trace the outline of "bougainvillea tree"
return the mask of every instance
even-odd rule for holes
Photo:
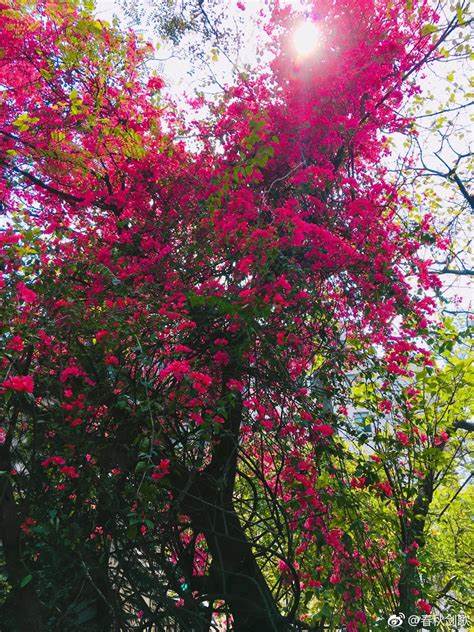
[[[302,59],[294,55],[288,39],[303,15],[275,2],[266,26],[272,62],[228,88],[219,103],[190,102],[185,115],[164,95],[162,78],[143,72],[153,47],[96,19],[87,3],[0,0],[0,191],[5,220],[1,230],[1,327],[0,532],[6,569],[2,613],[7,630],[210,630],[263,631],[331,628],[386,629],[386,615],[399,608],[424,612],[430,607],[417,582],[417,600],[397,601],[399,577],[381,592],[376,614],[366,594],[375,570],[394,559],[380,542],[366,537],[367,521],[345,521],[344,505],[361,486],[377,501],[394,494],[389,470],[374,467],[369,484],[348,468],[348,375],[370,369],[389,385],[430,361],[424,338],[434,307],[428,292],[434,283],[419,250],[431,237],[428,221],[404,222],[400,211],[410,205],[384,171],[388,132],[409,128],[410,121],[395,114],[403,99],[416,91],[413,77],[435,50],[431,27],[437,18],[423,0],[396,4],[383,0],[309,1],[305,16],[318,25],[323,43],[317,55]],[[379,413],[391,412],[389,396],[377,402]],[[416,561],[416,532],[406,546]]]

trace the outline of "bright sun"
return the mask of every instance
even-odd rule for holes
[[[318,48],[320,41],[320,33],[316,24],[311,21],[306,21],[299,24],[293,32],[293,47],[299,57],[306,57],[312,54]]]

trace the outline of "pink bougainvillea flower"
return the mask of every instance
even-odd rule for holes
[[[59,456],[51,456],[41,462],[42,467],[48,468],[51,465],[63,465],[65,464],[65,460],[63,457]]]
[[[3,389],[15,391],[20,392],[32,393],[34,388],[34,381],[33,376],[27,375],[25,376],[11,376],[4,380],[0,385]]]
[[[445,431],[441,432],[435,436],[434,441],[435,446],[441,446],[445,444],[446,444],[449,439],[449,434]]]
[[[19,282],[16,287],[19,298],[26,303],[34,303],[37,298],[37,294],[32,290],[26,286],[24,282]]]
[[[391,486],[389,482],[387,481],[383,481],[378,483],[377,483],[376,487],[386,496],[388,497],[392,497],[393,495],[393,491]]]
[[[65,383],[67,381],[72,377],[78,377],[86,375],[83,370],[76,366],[69,366],[62,370],[59,377],[61,383]]]
[[[213,359],[216,364],[218,365],[225,366],[229,364],[230,360],[229,354],[223,350],[219,350],[213,355]]]
[[[23,340],[20,335],[16,335],[12,337],[12,338],[7,344],[7,348],[14,351],[21,352],[24,348],[24,344]]]
[[[68,478],[75,479],[79,478],[79,473],[75,467],[73,466],[67,466],[65,465],[60,468],[60,472],[66,475]]]
[[[328,424],[314,424],[313,427],[313,431],[323,436],[324,437],[329,437],[333,435],[335,431],[333,427]]]
[[[112,366],[119,366],[120,363],[118,358],[115,355],[111,354],[107,354],[104,360],[107,365]]]
[[[423,612],[428,615],[431,613],[432,607],[427,601],[423,599],[419,599],[416,604],[419,610]]]
[[[416,558],[411,557],[413,558],[407,558],[407,562],[409,565],[417,567],[420,566],[420,561]]]
[[[153,76],[148,79],[147,86],[149,90],[154,91],[159,91],[164,87],[165,83],[163,79],[161,77],[157,76]]]
[[[159,480],[166,476],[166,475],[170,473],[170,459],[162,459],[155,467],[150,477],[154,480]]]
[[[236,379],[231,379],[227,381],[227,386],[230,390],[235,391],[242,392],[244,389],[244,384],[240,381]]]
[[[411,444],[410,440],[408,436],[405,432],[401,431],[397,431],[396,433],[396,437],[399,442],[403,445],[405,446],[409,446]]]

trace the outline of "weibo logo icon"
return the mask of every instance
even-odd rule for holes
[[[387,621],[388,625],[393,628],[401,627],[403,624],[405,617],[405,615],[401,613],[397,614],[394,614],[390,615]]]

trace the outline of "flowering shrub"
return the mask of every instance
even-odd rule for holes
[[[347,521],[344,505],[365,494],[376,504],[401,497],[383,470],[385,457],[374,454],[356,471],[342,429],[348,430],[346,374],[369,367],[390,384],[431,363],[423,340],[435,306],[427,291],[437,281],[426,272],[420,252],[426,240],[426,221],[401,223],[399,210],[411,206],[382,167],[388,148],[384,133],[407,129],[410,122],[396,113],[403,100],[418,90],[410,78],[431,52],[431,37],[424,27],[437,19],[424,0],[403,4],[371,0],[308,3],[309,15],[324,31],[325,50],[308,60],[293,59],[287,39],[299,15],[276,3],[266,28],[272,44],[273,62],[228,89],[209,117],[190,123],[166,99],[162,78],[144,76],[143,65],[153,47],[98,20],[81,2],[3,2],[1,8],[0,191],[10,219],[0,234],[2,308],[1,398],[7,439],[0,444],[6,506],[0,528],[10,589],[2,607],[7,622],[20,607],[20,629],[151,629],[164,629],[173,622],[187,630],[206,630],[223,615],[234,630],[286,630],[309,618],[310,595],[316,595],[316,620],[358,631],[386,607],[384,594],[370,593],[370,579],[399,558],[392,549],[380,554],[381,540],[372,539],[367,519]],[[389,439],[402,451],[422,439],[399,426]],[[389,396],[374,401],[374,414],[389,415],[395,408]],[[414,594],[407,608],[429,611],[429,603]],[[441,431],[434,445],[440,451],[450,437]],[[411,550],[406,562],[415,569],[421,563]],[[391,579],[392,596],[404,580]]]

